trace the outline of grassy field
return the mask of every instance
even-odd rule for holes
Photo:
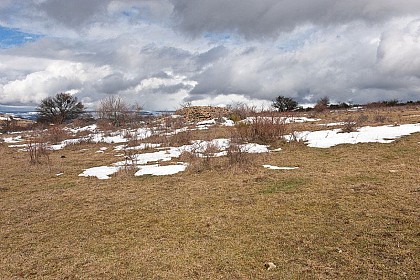
[[[300,143],[281,145],[284,151],[254,156],[250,165],[231,168],[215,159],[215,167],[201,172],[188,171],[171,176],[151,176],[135,177],[122,171],[108,180],[78,177],[83,169],[116,162],[111,148],[103,154],[95,151],[108,144],[82,144],[68,147],[50,154],[51,164],[30,165],[27,154],[0,143],[0,279],[260,279],[420,279],[420,133],[396,140],[390,144],[372,144],[341,145],[327,149],[310,148]],[[375,115],[384,115],[387,123],[419,123],[420,109],[411,110],[369,111],[365,124],[375,124]],[[345,121],[350,116],[334,113],[317,114],[324,122]],[[262,164],[299,167],[299,169],[285,171],[263,169]],[[265,262],[273,262],[277,267],[271,270],[265,269]],[[355,120],[362,113],[347,113]],[[309,124],[301,125],[305,130]]]

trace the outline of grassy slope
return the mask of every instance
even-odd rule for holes
[[[329,149],[312,149],[301,145],[285,146],[284,151],[256,158],[255,167],[245,170],[207,171],[200,173],[183,173],[173,176],[135,178],[121,173],[107,181],[77,177],[83,168],[107,164],[115,161],[111,153],[97,154],[98,145],[75,146],[52,154],[52,171],[44,165],[29,166],[27,155],[0,145],[2,160],[0,167],[0,278],[71,278],[216,279],[268,279],[327,278],[414,279],[420,277],[419,197],[420,193],[420,134],[416,134],[389,144],[343,145]],[[277,171],[260,168],[261,163],[283,166],[300,166],[296,171]],[[266,272],[263,264],[269,261],[275,262],[277,269]],[[54,174],[62,171],[65,175],[58,177]]]

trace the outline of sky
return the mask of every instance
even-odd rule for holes
[[[101,99],[116,93],[133,106],[139,105],[148,110],[173,110],[187,103],[194,105],[230,105],[240,103],[266,108],[279,95],[290,97],[302,104],[314,103],[327,95],[333,103],[348,102],[358,104],[376,101],[396,99],[401,101],[420,100],[420,0],[144,0],[0,0],[0,105],[35,106],[43,99],[61,92],[72,93],[89,108],[95,108]]]

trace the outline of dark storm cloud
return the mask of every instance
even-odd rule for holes
[[[284,31],[291,31],[297,26],[304,24],[327,25],[341,24],[359,20],[373,23],[382,22],[396,16],[414,15],[420,13],[420,1],[414,0],[399,1],[395,0],[357,0],[347,1],[325,0],[227,0],[173,0],[175,18],[179,27],[186,32],[196,36],[206,32],[230,32],[242,34],[249,38],[258,38],[268,36],[274,36]]]
[[[151,90],[151,92],[156,93],[167,94],[171,94],[179,92],[181,90],[191,90],[193,86],[181,83],[177,83],[179,84],[171,85],[161,85],[158,87]]]
[[[46,13],[48,17],[53,19],[57,22],[61,23],[67,26],[74,27],[82,26],[96,14],[103,13],[106,11],[106,8],[110,0],[71,0],[73,1],[65,0],[48,0],[38,5],[35,6]]]
[[[334,101],[341,102],[349,100],[360,103],[384,99],[416,100],[420,98],[420,0],[356,0],[352,1],[324,0],[137,0],[30,0],[22,1],[2,0],[0,4],[0,25],[44,36],[32,42],[8,49],[0,49],[0,103],[33,104],[60,91],[72,91],[81,99],[93,105],[106,95],[118,93],[126,98],[154,108],[174,108],[184,100],[229,103],[222,99],[237,96],[242,100],[272,100],[279,95],[291,96],[301,103],[313,102],[326,95]]]

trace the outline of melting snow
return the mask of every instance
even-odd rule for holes
[[[128,147],[127,145],[119,145],[114,148],[115,151],[130,150],[143,150],[151,148],[157,148],[161,146],[161,144],[145,143],[141,143],[140,145],[132,147]]]
[[[181,172],[185,171],[186,167],[187,169],[187,164],[181,163],[183,164],[169,165],[164,166],[154,165],[147,165],[141,166],[137,172],[136,171],[135,176],[152,175],[158,176],[171,175]]]
[[[249,123],[253,123],[258,120],[262,120],[271,121],[275,122],[288,124],[289,123],[296,123],[313,122],[320,121],[320,119],[309,118],[305,117],[263,117],[259,116],[257,117],[249,117],[242,121],[242,122]]]
[[[95,167],[87,169],[82,173],[78,175],[80,176],[87,177],[96,177],[99,179],[107,179],[111,178],[109,176],[119,171],[120,167],[110,166],[101,166],[99,167]]]
[[[98,151],[95,152],[97,153],[103,153],[109,148],[105,147],[101,147]]]
[[[198,127],[199,126],[208,125],[214,125],[216,124],[216,120],[214,119],[210,119],[212,120],[208,120],[197,122]]]
[[[344,122],[338,122],[334,123],[320,124],[317,125],[322,126],[328,126],[326,127],[331,126],[341,126],[347,124]]]
[[[191,145],[186,145],[179,147],[172,147],[167,149],[149,153],[136,154],[131,157],[127,157],[126,160],[114,163],[112,167],[96,167],[85,170],[80,176],[94,176],[100,179],[107,179],[120,168],[127,165],[134,165],[140,168],[136,175],[137,177],[145,174],[160,175],[171,175],[185,170],[186,165],[184,164],[161,166],[157,165],[145,165],[151,162],[165,162],[170,161],[174,158],[180,157],[183,152],[190,152],[199,157],[209,156],[218,157],[226,155],[230,144],[230,139],[215,139],[211,141],[205,141],[199,140],[193,141]],[[254,153],[264,153],[269,152],[268,147],[264,145],[254,144],[244,144],[238,146],[243,152]]]
[[[3,138],[4,142],[7,143],[18,143],[24,140],[22,138],[21,136],[17,136],[15,137],[11,137]]]
[[[392,126],[392,125],[372,127],[369,126],[360,128],[355,132],[345,133],[341,133],[341,129],[328,130],[309,132],[298,132],[294,135],[298,140],[307,142],[308,147],[325,148],[329,148],[341,144],[345,144],[368,143],[372,142],[385,143],[391,143],[396,139],[413,133],[420,132],[420,124],[404,124],[406,125]],[[289,136],[285,138],[290,141],[293,136]]]
[[[300,168],[298,167],[281,167],[269,165],[263,165],[263,167],[268,169],[275,170],[294,170]]]
[[[88,126],[76,128],[64,128],[67,130],[75,134],[79,132],[89,131],[91,132],[95,132],[97,129],[97,125],[95,124],[93,124]]]

